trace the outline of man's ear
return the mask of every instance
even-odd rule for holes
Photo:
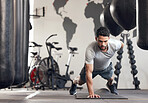
[[[110,37],[109,38],[110,40]]]

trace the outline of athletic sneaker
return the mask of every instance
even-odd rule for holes
[[[72,95],[75,95],[76,93],[77,85],[76,84],[72,84],[72,85],[69,92],[71,96]]]
[[[118,94],[115,84],[109,85],[108,83],[106,84],[111,93],[118,95]]]

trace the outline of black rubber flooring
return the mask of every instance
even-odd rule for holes
[[[4,89],[0,90],[0,103],[148,103],[148,90],[118,90],[119,94],[124,97],[129,99],[111,99],[76,99],[75,96],[73,96],[69,95],[69,91],[65,90],[48,90],[42,91],[44,90],[38,90],[38,91],[30,89],[22,88],[16,88],[11,90],[9,89]],[[80,91],[81,90],[76,91],[79,93],[86,93],[87,90],[83,89]]]
[[[110,92],[109,91],[109,90],[105,88],[101,88],[101,89],[95,91],[95,95],[96,94],[100,95],[100,98],[88,98],[88,92],[79,92],[75,95],[76,99],[127,99],[129,98],[119,95],[121,94],[117,95],[113,94]]]

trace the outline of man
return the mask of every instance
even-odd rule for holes
[[[87,47],[85,55],[85,65],[83,69],[82,69],[79,77],[75,78],[69,92],[70,92],[71,95],[74,95],[76,92],[77,84],[81,85],[85,83],[87,84],[87,86],[89,94],[88,98],[97,98],[101,97],[97,94],[94,94],[93,85],[93,80],[92,80],[95,76],[99,75],[103,78],[107,80],[107,86],[111,92],[111,93],[118,94],[115,85],[112,83],[113,79],[113,70],[112,66],[111,59],[115,53],[117,51],[121,48],[123,48],[123,44],[121,41],[110,39],[110,33],[108,29],[104,27],[101,27],[97,30],[95,40],[97,40],[93,42]]]

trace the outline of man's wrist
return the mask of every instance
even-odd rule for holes
[[[91,91],[90,90],[89,95],[94,95],[94,93],[95,92]]]

